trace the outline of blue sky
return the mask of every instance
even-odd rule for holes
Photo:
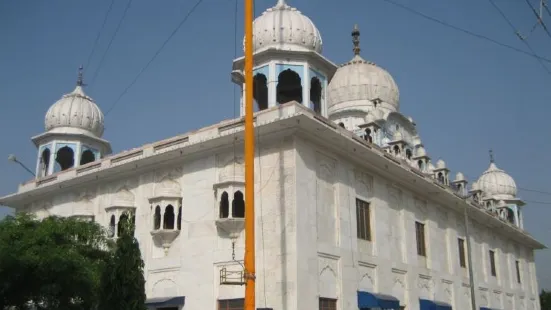
[[[497,165],[515,177],[521,198],[531,202],[525,207],[525,227],[533,236],[551,246],[551,195],[524,190],[529,189],[551,192],[549,156],[551,124],[548,120],[551,98],[551,75],[543,69],[536,59],[454,30],[412,14],[381,0],[288,0],[291,4],[310,17],[321,31],[324,44],[324,55],[336,63],[343,63],[352,57],[351,31],[354,23],[358,23],[361,33],[362,56],[382,66],[392,74],[400,88],[402,113],[414,117],[426,148],[434,160],[442,157],[454,172],[461,171],[472,181],[488,167],[488,149],[493,148]],[[168,44],[157,58],[107,116],[105,138],[111,141],[115,153],[233,117],[237,112],[233,101],[234,87],[230,80],[231,62],[235,55],[234,24],[234,0],[205,0]],[[45,113],[49,106],[74,87],[77,67],[86,63],[110,0],[86,1],[0,1],[0,36],[3,40],[0,49],[0,133],[0,157],[5,158],[12,152],[34,171],[36,151],[29,138],[43,131]],[[86,91],[106,112],[196,2],[165,0],[161,1],[134,0],[120,29],[94,81],[90,81],[128,2],[116,1],[85,75]],[[431,16],[521,49],[527,49],[487,0],[394,0]],[[524,1],[494,0],[520,32],[528,33],[536,18]],[[30,177],[23,169],[5,160],[0,160],[0,194],[8,194]],[[551,59],[551,39],[539,26],[527,40],[539,55]],[[551,289],[550,251],[540,251],[537,256],[540,287]],[[242,0],[239,0],[237,54],[242,56]],[[276,0],[256,0],[257,13],[274,4]],[[551,26],[551,15],[546,15],[543,20]]]

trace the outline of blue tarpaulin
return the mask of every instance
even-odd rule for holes
[[[357,291],[358,303],[358,308],[361,309],[378,308],[389,309],[393,309],[400,310],[400,303],[398,299],[390,295],[376,294],[363,291]]]
[[[446,303],[437,301],[422,299],[420,299],[420,310],[452,310],[452,306]]]
[[[146,302],[146,306],[151,307],[159,308],[160,307],[174,307],[183,306],[185,302],[185,297],[183,296],[178,296],[174,297],[167,297],[155,298],[147,299]]]

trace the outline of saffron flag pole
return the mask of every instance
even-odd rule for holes
[[[245,269],[245,310],[255,310],[255,236],[254,171],[255,143],[254,139],[253,108],[253,40],[252,36],[253,28],[253,0],[244,0],[245,8],[244,12],[245,46],[245,144],[244,150],[245,170],[245,255],[244,259]]]

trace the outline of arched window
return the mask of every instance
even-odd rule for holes
[[[56,156],[56,161],[59,165],[62,172],[63,171],[72,168],[74,165],[74,152],[70,147],[66,146],[64,146],[57,151]]]
[[[400,153],[400,149],[398,145],[395,145],[393,149],[395,154],[395,155],[399,155]]]
[[[437,176],[438,177],[438,181],[441,183],[444,183],[444,176],[442,172],[439,172]]]
[[[86,151],[82,152],[80,161],[80,165],[84,165],[92,162],[96,160],[95,158],[95,154],[90,150],[84,150]]]
[[[345,126],[343,122],[340,122],[338,125],[343,128],[345,128]]]
[[[507,211],[507,219],[509,222],[514,224],[515,223],[515,219],[514,212],[512,209],[507,207],[506,209]]]
[[[128,218],[127,214],[123,213],[119,218],[117,230],[117,235],[118,237],[122,236],[123,233],[127,233],[126,232],[125,230],[127,229],[126,225],[128,225],[127,220],[128,222]]]
[[[410,149],[406,149],[406,158],[409,160],[411,160],[412,156],[412,151]]]
[[[110,219],[109,228],[109,237],[111,238],[115,236],[115,234],[116,220],[115,215],[112,215]]]
[[[163,221],[164,221],[163,225],[163,229],[174,229],[174,221],[175,219],[174,208],[172,205],[168,205],[165,209],[165,211]]]
[[[256,107],[259,112],[268,108],[268,96],[267,77],[261,73],[257,73],[253,79],[253,97],[256,103]]]
[[[365,128],[365,137],[364,137],[366,141],[370,142],[368,143],[373,143],[373,140],[371,130],[367,128],[366,130]]]
[[[321,110],[322,86],[321,82],[318,77],[313,77],[310,82],[310,100],[313,109],[316,113],[321,114]]]
[[[296,101],[302,104],[302,88],[301,79],[299,74],[290,69],[288,69],[281,72],[278,77],[278,83],[276,89],[277,91],[276,100],[279,104],[283,104],[292,101]]]
[[[245,204],[243,194],[241,191],[236,191],[233,198],[232,205],[232,217],[235,218],[244,218],[245,216]]]
[[[229,197],[228,193],[224,191],[221,196],[220,203],[219,217],[222,218],[228,218],[229,216]]]
[[[154,216],[154,230],[156,230],[160,229],[161,221],[161,210],[160,206],[156,206]]]
[[[177,221],[177,229],[180,230],[181,230],[182,214],[182,207],[179,207]]]
[[[136,218],[135,213],[133,213],[131,222],[132,224],[132,236],[133,236],[135,232],[136,222]]]
[[[48,173],[50,162],[50,157],[51,153],[49,148],[45,148],[42,152],[40,159],[40,168],[41,166],[40,172],[40,176],[46,176]]]
[[[418,160],[417,163],[418,164],[418,168],[422,171],[424,170],[424,165],[422,160]]]

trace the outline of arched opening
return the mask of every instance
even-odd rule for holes
[[[312,105],[313,109],[316,113],[321,114],[321,106],[322,90],[322,86],[321,82],[317,77],[313,77],[310,82],[310,102]]]
[[[514,212],[512,209],[507,207],[506,209],[507,211],[507,221],[508,221],[513,224],[515,223],[515,219]]]
[[[125,225],[127,225],[128,218],[127,214],[123,213],[119,218],[117,230],[117,235],[118,237],[122,236],[123,233],[126,233],[126,229]]]
[[[259,73],[254,76],[253,81],[253,96],[256,103],[256,107],[257,111],[261,111],[268,108],[268,96],[267,77],[263,74]]]
[[[302,104],[302,88],[301,79],[299,74],[290,69],[288,69],[281,72],[278,77],[278,83],[276,89],[277,93],[276,100],[279,104],[283,104],[292,101],[296,101]]]
[[[42,152],[40,159],[40,176],[46,176],[48,173],[50,161],[50,157],[51,153],[49,148],[45,148]]]
[[[174,223],[175,217],[174,208],[172,205],[168,205],[165,209],[163,221],[163,229],[174,229]]]
[[[398,145],[396,145],[393,147],[394,153],[396,156],[400,155],[400,149]]]
[[[161,221],[161,210],[160,206],[156,206],[154,216],[154,230],[156,230],[160,229]]]
[[[229,216],[229,197],[228,193],[224,191],[221,196],[219,209],[219,217],[222,218],[228,218]]]
[[[115,215],[112,215],[110,219],[108,236],[111,238],[114,237],[115,233],[116,221]]]
[[[365,134],[364,139],[370,143],[373,143],[372,133],[370,129],[366,128],[368,129],[365,129]]]
[[[422,160],[418,160],[417,163],[419,170],[423,171],[424,169],[424,165]]]
[[[338,125],[343,128],[345,128],[345,126],[343,122],[340,122]]]
[[[241,191],[236,191],[233,198],[232,205],[232,217],[235,218],[244,218],[245,216],[245,204],[243,194]]]
[[[132,230],[131,234],[134,235],[135,231],[136,223],[136,218],[135,213],[133,213],[131,221],[132,225]]]
[[[90,150],[84,150],[86,151],[82,152],[80,161],[80,165],[84,165],[92,162],[95,161],[95,154]]]
[[[406,158],[409,160],[411,160],[412,156],[412,151],[410,149],[406,149]]]
[[[181,230],[182,214],[182,207],[179,207],[177,221],[177,229],[180,230]]]
[[[61,170],[62,171],[72,168],[74,165],[74,152],[70,147],[66,146],[64,146],[57,151],[56,158],[56,162],[58,163]]]
[[[437,178],[440,183],[444,184],[444,176],[442,172],[440,172],[437,174]]]

